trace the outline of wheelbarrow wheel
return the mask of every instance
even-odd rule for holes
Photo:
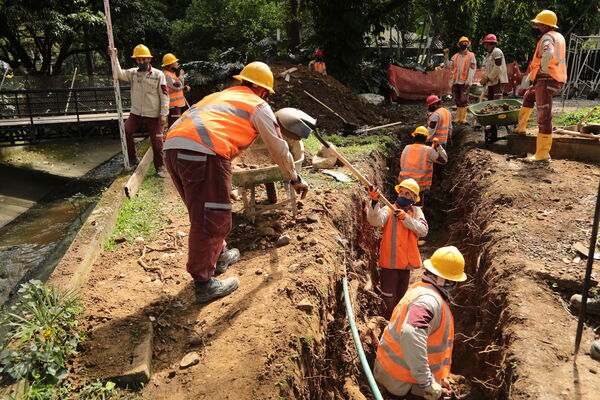
[[[271,182],[265,184],[268,200],[270,204],[274,204],[277,203],[277,192],[276,188],[275,183]]]

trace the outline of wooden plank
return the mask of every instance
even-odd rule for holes
[[[558,128],[553,131],[553,133],[563,134],[576,137],[580,137],[589,138],[593,139],[600,140],[600,135],[595,135],[582,133],[563,129]]]
[[[279,76],[283,78],[288,74],[290,74],[298,70],[298,68],[296,67],[292,67],[280,73]]]
[[[142,160],[138,165],[135,171],[124,186],[125,195],[129,198],[132,198],[137,192],[146,174],[153,159],[153,151],[151,146],[146,152]]]

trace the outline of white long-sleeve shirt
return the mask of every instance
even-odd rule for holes
[[[421,208],[416,206],[412,206],[413,212],[413,218],[407,212],[405,217],[402,221],[402,225],[413,232],[419,238],[427,236],[428,232],[428,224]],[[380,227],[384,226],[390,217],[391,211],[388,206],[382,206],[378,201],[373,207],[372,202],[367,209],[366,216],[368,222],[373,226]]]
[[[137,115],[145,117],[156,118],[162,116],[167,116],[169,112],[169,98],[165,78],[163,72],[150,66],[148,71],[139,71],[138,68],[131,68],[126,70],[122,70],[117,60],[117,70],[119,79],[123,81],[131,83],[131,113]]]
[[[545,74],[549,74],[549,66],[551,62],[554,57],[554,47],[555,43],[554,38],[549,34],[547,33],[542,36],[541,41],[542,42],[540,47],[542,52],[541,57],[540,68],[540,72]]]
[[[494,86],[500,83],[508,83],[507,69],[503,52],[499,48],[495,47],[485,58],[485,62],[486,76],[488,80],[488,86]]]
[[[254,110],[250,118],[251,124],[255,127],[266,146],[273,159],[282,171],[285,173],[289,180],[297,181],[297,175],[295,170],[294,159],[290,152],[288,144],[281,134],[280,129],[275,116],[269,104],[265,102],[257,106]],[[193,140],[180,137],[176,137],[166,140],[163,148],[164,150],[175,149],[184,149],[208,154],[215,155],[213,151]]]

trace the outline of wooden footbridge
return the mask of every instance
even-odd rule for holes
[[[118,122],[117,109],[113,87],[97,87],[93,88],[4,90],[0,91],[0,147],[27,145],[32,145],[66,138],[81,139],[91,136],[111,136],[118,137]],[[130,103],[130,87],[122,87],[121,91],[125,119],[129,115]]]

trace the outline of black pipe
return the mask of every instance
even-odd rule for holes
[[[582,301],[579,316],[575,342],[575,357],[579,350],[587,308],[588,291],[589,291],[592,270],[597,239],[599,221],[600,217],[600,180],[599,182],[594,217],[587,262],[586,271],[583,287],[582,297]]]

